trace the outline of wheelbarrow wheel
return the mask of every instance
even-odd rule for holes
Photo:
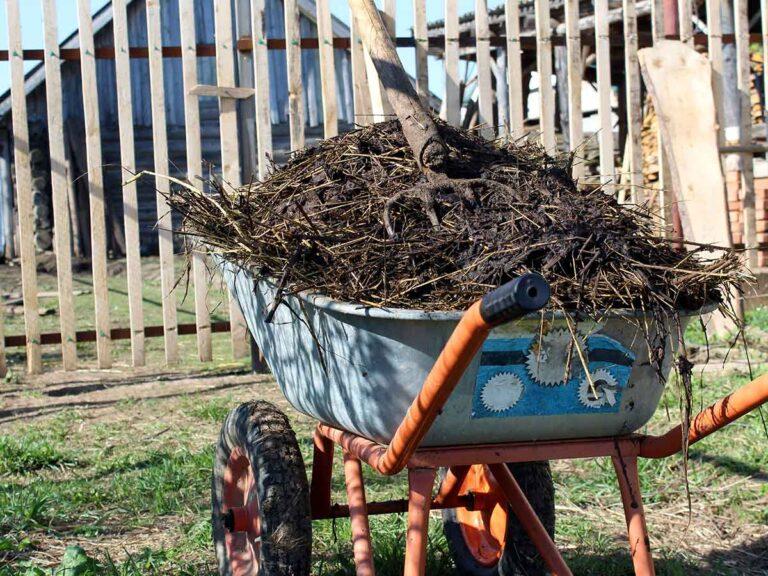
[[[510,512],[493,479],[483,466],[472,466],[462,485],[461,494],[471,492],[477,496],[478,510],[443,509],[443,526],[447,541],[459,574],[470,576],[536,576],[548,574],[546,566],[517,518]],[[548,462],[508,463],[509,468],[550,535],[554,538],[555,519],[554,498],[554,487]]]
[[[296,438],[286,416],[269,402],[257,401],[243,404],[229,413],[222,427],[215,454],[212,483],[212,517],[213,537],[220,575],[225,576],[306,576],[310,574],[311,550],[311,523],[309,493],[306,471]]]

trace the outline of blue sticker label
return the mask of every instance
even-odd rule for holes
[[[542,336],[489,339],[484,344],[475,383],[471,418],[491,418],[525,416],[600,413],[614,413],[620,410],[622,392],[626,387],[635,358],[631,351],[615,340],[603,335],[593,335],[576,342],[567,329],[555,329]],[[582,357],[586,360],[591,379],[584,372]]]

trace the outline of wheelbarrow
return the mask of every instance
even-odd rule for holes
[[[543,334],[541,315],[533,313],[546,305],[550,290],[541,275],[527,274],[489,293],[463,313],[369,308],[306,294],[287,296],[269,324],[263,318],[277,294],[276,286],[232,265],[223,262],[224,275],[284,395],[294,408],[319,420],[315,432],[311,483],[308,479],[298,444],[285,415],[266,401],[249,402],[232,411],[223,426],[216,452],[212,504],[214,541],[222,575],[309,575],[312,520],[350,517],[357,575],[374,575],[369,515],[408,512],[404,575],[424,575],[429,511],[442,509],[446,537],[461,574],[572,574],[554,544],[554,491],[547,461],[560,459],[610,457],[615,468],[626,517],[632,559],[637,576],[654,574],[638,476],[638,458],[667,458],[682,449],[683,432],[679,425],[660,437],[633,433],[647,422],[658,405],[663,390],[642,333],[618,313],[598,323],[576,323],[563,316],[548,317]],[[768,375],[750,383],[695,416],[687,433],[691,445],[768,400]],[[393,475],[407,469],[409,497],[398,501],[366,502],[361,462],[380,474]],[[331,503],[333,455],[336,445],[343,454],[348,504]],[[565,356],[583,354],[587,370],[578,362],[564,370]],[[666,347],[662,371],[669,372],[674,351]],[[576,340],[579,351],[568,352],[567,342]]]

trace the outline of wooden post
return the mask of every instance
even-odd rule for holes
[[[479,92],[478,107],[479,114],[478,123],[481,127],[480,134],[487,139],[493,139],[495,135],[495,128],[493,118],[493,91],[491,77],[490,50],[490,33],[487,4],[487,0],[475,0],[475,26],[478,81]]]
[[[316,4],[317,10],[317,26],[322,94],[324,137],[329,138],[338,135],[338,119],[336,89],[336,75],[334,54],[332,20],[328,0],[317,0]]]
[[[222,95],[219,99],[219,115],[222,171],[222,185],[236,189],[243,185],[240,167],[240,149],[238,135],[237,112],[237,99]],[[231,7],[230,2],[214,2],[217,83],[221,87],[227,88],[235,86],[234,48]],[[235,358],[247,357],[250,351],[245,320],[239,306],[231,293],[229,299],[229,308],[232,350]]]
[[[579,23],[579,0],[565,0],[565,9],[566,38],[567,56],[568,104],[568,134],[569,148],[572,152],[582,145],[583,139],[582,87],[583,71],[581,48],[581,41]],[[573,166],[573,178],[581,178],[584,173],[584,163],[576,159]]]
[[[7,374],[7,365],[5,347],[4,325],[5,317],[5,305],[2,298],[0,298],[0,379],[4,378]]]
[[[739,145],[744,146],[751,144],[752,129],[750,92],[750,80],[751,76],[750,63],[748,0],[734,0],[734,8],[737,60],[737,82],[740,99]],[[753,156],[748,153],[740,154],[741,181],[744,223],[744,242],[747,253],[747,261],[750,268],[754,270],[757,266],[757,242],[754,181],[753,176]]]
[[[414,29],[417,93],[426,107],[429,108],[429,88],[428,65],[428,37],[425,0],[413,0],[414,16]]]
[[[524,119],[524,108],[522,60],[522,53],[520,41],[520,25],[519,4],[518,0],[506,0],[505,9],[505,20],[508,68],[508,85],[509,93],[508,97],[510,110],[510,120],[509,132],[513,140],[520,138],[525,134]]]
[[[98,366],[102,369],[111,368],[111,355],[110,321],[107,276],[107,253],[105,219],[105,196],[103,184],[101,138],[93,29],[93,25],[90,10],[90,0],[78,0],[79,40],[85,127],[90,213],[91,256],[95,307],[95,326],[96,330]]]
[[[36,261],[34,238],[34,224],[28,122],[24,81],[21,29],[18,0],[7,0],[6,5],[10,62],[13,136],[17,199],[19,223],[20,248],[25,327],[27,342],[27,369],[30,374],[38,374],[42,369],[38,308]]]
[[[632,203],[641,204],[646,201],[646,194],[643,185],[641,133],[642,127],[642,104],[640,71],[637,53],[638,45],[636,6],[634,0],[623,0],[625,56],[625,70],[627,122],[627,138],[625,150],[628,155],[629,180]]]
[[[303,149],[305,144],[304,133],[304,101],[301,67],[300,28],[300,16],[297,0],[284,0],[285,39],[286,45],[286,56],[288,83],[290,141],[291,151]]]
[[[365,62],[364,49],[358,33],[358,27],[353,14],[350,16],[351,38],[351,64],[353,80],[353,93],[355,122],[361,126],[365,126],[371,122],[371,102]]]
[[[267,157],[272,155],[272,135],[270,105],[270,82],[266,31],[265,26],[265,0],[252,0],[251,6],[252,24],[253,52],[256,115],[255,115],[257,142],[258,165],[259,179],[265,179],[268,174],[268,164]]]
[[[550,13],[550,5],[548,0],[535,0],[535,15],[537,48],[537,70],[539,74],[540,114],[540,121],[541,143],[550,154],[556,152],[556,145],[554,119],[555,112],[554,93],[551,81],[552,71],[552,59]]]
[[[496,49],[496,58],[491,60],[491,70],[496,81],[495,90],[498,114],[495,124],[498,129],[500,135],[508,139],[509,134],[508,130],[509,124],[509,106],[508,97],[509,91],[508,87],[507,64],[508,60],[505,47],[501,46]]]
[[[192,185],[198,187],[202,186],[202,165],[201,132],[198,96],[191,94],[192,88],[198,84],[194,6],[192,0],[179,0],[180,28],[180,38],[182,50],[182,75],[184,91],[185,137],[187,160],[187,178]],[[202,362],[212,361],[212,342],[210,316],[207,302],[208,294],[208,287],[205,258],[205,254],[201,247],[197,247],[192,254],[192,270],[194,290],[198,357]]]
[[[174,273],[173,234],[171,211],[166,199],[170,191],[168,149],[165,106],[160,5],[159,0],[146,0],[150,87],[151,95],[152,125],[156,198],[158,224],[160,269],[165,352],[166,363],[172,365],[178,362],[176,295],[173,290],[175,282]]]
[[[5,129],[0,129],[0,204],[2,208],[2,221],[0,221],[0,234],[2,234],[5,242],[4,251],[4,256],[6,260],[12,260],[15,256],[14,237],[14,218],[13,187],[11,175],[11,158],[10,150],[12,145],[10,136]]]
[[[136,173],[133,120],[133,111],[129,49],[127,12],[125,0],[112,0],[115,55],[115,72],[118,79],[117,92],[120,150],[120,154],[124,184],[123,189],[124,222],[126,245],[126,259],[129,317],[131,336],[132,366],[141,366],[145,365],[143,305],[142,300],[142,278],[140,252],[140,233],[138,209],[137,186],[133,178]]]
[[[612,121],[611,96],[610,43],[608,16],[608,0],[595,0],[595,25],[598,93],[599,94],[598,109],[600,124],[599,142],[600,164],[600,179],[604,192],[613,195],[615,187],[614,145]]]
[[[453,126],[460,127],[461,119],[460,85],[459,76],[459,38],[458,28],[459,24],[456,0],[445,0],[445,45],[444,54],[445,76],[445,101],[446,121]]]

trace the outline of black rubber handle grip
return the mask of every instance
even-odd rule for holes
[[[534,273],[526,273],[490,292],[481,299],[480,313],[484,321],[493,326],[497,326],[504,323],[541,309],[548,303],[550,296],[550,288],[548,283],[541,275]]]

